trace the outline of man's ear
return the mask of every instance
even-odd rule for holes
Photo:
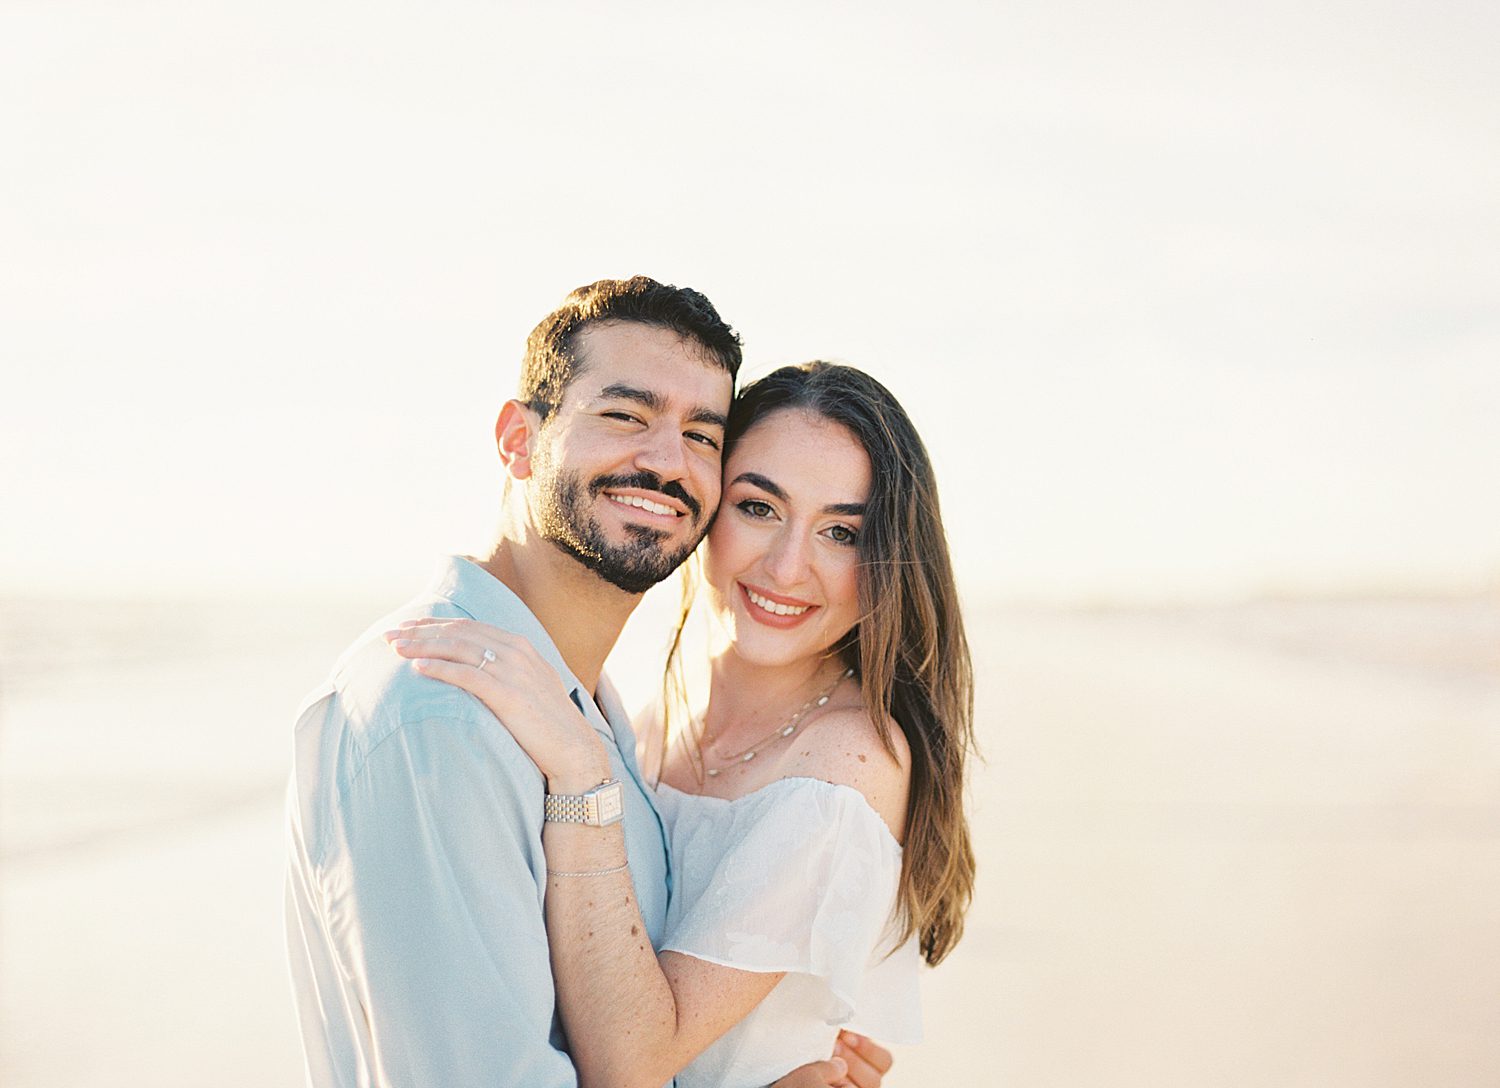
[[[517,400],[509,400],[504,404],[496,421],[495,432],[499,455],[509,474],[513,479],[524,480],[531,476],[531,458],[541,425],[540,415]]]

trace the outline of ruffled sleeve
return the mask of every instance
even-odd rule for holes
[[[662,948],[744,970],[788,972],[782,985],[798,990],[799,1004],[829,1025],[853,1024],[887,1042],[904,1043],[920,1038],[916,951],[910,942],[892,956],[894,935],[892,921],[901,865],[901,846],[858,790],[811,779],[790,777],[734,801],[663,791],[661,808],[668,828],[673,870],[673,889]]]

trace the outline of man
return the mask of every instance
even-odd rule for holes
[[[681,564],[702,537],[719,503],[722,435],[741,357],[739,338],[701,294],[640,277],[580,287],[528,337],[519,398],[506,403],[496,425],[497,446],[508,474],[500,539],[483,560],[449,559],[428,591],[373,627],[348,650],[299,714],[288,808],[292,848],[287,893],[288,942],[310,1085],[322,1086],[574,1086],[576,1077],[558,1019],[544,926],[543,778],[512,738],[467,693],[416,674],[379,636],[402,620],[427,616],[475,618],[521,634],[553,668],[605,744],[614,780],[609,797],[623,806],[627,847],[638,904],[653,944],[660,941],[669,888],[664,836],[637,767],[630,725],[601,667],[641,593]],[[856,1083],[877,1083],[890,1055],[862,1041],[840,1042],[840,1057],[793,1072],[782,1086],[839,1084],[845,1064]]]

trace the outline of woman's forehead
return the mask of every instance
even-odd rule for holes
[[[726,464],[725,484],[734,484],[744,473],[762,477],[781,487],[792,498],[811,498],[822,505],[864,502],[868,497],[871,474],[869,456],[846,426],[804,407],[778,410],[757,421],[737,442]]]

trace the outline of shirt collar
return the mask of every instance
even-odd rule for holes
[[[545,628],[521,599],[506,585],[472,560],[461,556],[448,556],[439,565],[429,589],[434,595],[444,598],[472,618],[521,635],[558,674],[573,700],[595,729],[614,739],[617,726],[622,723],[628,726],[628,720],[618,696],[606,678],[601,676],[598,688],[598,705],[571,671]]]

